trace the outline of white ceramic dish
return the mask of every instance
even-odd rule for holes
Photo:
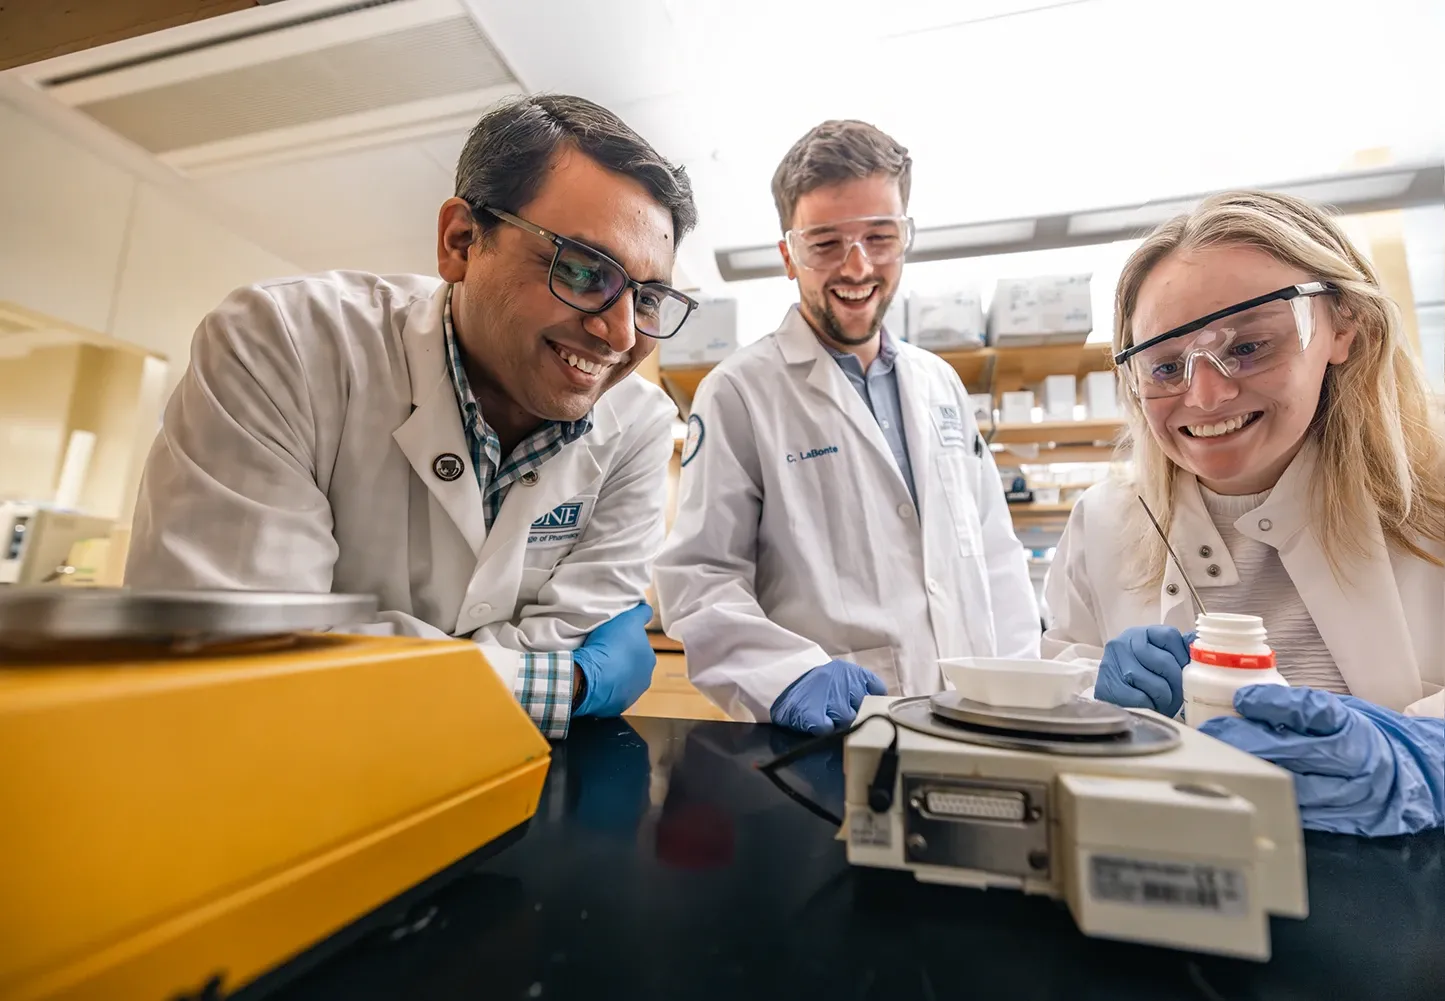
[[[965,698],[990,705],[1046,709],[1064,704],[1072,698],[1088,691],[1093,682],[1095,670],[1090,666],[1047,660],[971,657],[943,659],[939,662],[945,679]]]

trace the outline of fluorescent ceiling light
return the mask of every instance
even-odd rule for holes
[[[1080,213],[1070,217],[1067,226],[1067,235],[1078,236],[1108,233],[1153,227],[1176,215],[1189,211],[1198,204],[1199,198],[1151,203],[1136,207]]]
[[[1416,171],[1411,170],[1395,173],[1351,178],[1347,177],[1278,188],[1274,190],[1312,201],[1339,206],[1399,197],[1409,189],[1415,178]]]
[[[753,248],[729,252],[728,257],[731,267],[737,270],[745,270],[782,268],[783,260],[780,252],[776,244],[761,248]]]
[[[940,260],[1109,243],[1130,239],[1173,217],[1194,209],[1207,195],[1197,193],[1138,205],[1045,215],[1039,217],[924,228],[917,232],[909,260]],[[1440,204],[1445,198],[1445,165],[1432,162],[1264,186],[1265,190],[1291,194],[1332,207],[1343,214],[1380,211]],[[783,274],[782,261],[774,245],[714,251],[720,275],[726,282]]]
[[[1035,219],[1025,219],[918,230],[915,236],[912,249],[912,253],[926,253],[945,248],[960,248],[1009,243],[1022,243],[1033,238],[1037,224]]]

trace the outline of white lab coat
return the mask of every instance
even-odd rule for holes
[[[1301,450],[1264,503],[1240,529],[1246,536],[1274,546],[1352,695],[1396,710],[1423,715],[1445,715],[1445,570],[1385,546],[1383,534],[1376,528],[1371,546],[1374,557],[1349,567],[1347,584],[1337,580],[1309,523],[1309,500],[1316,460],[1313,446]],[[1123,514],[1138,503],[1134,491],[1121,480],[1110,480],[1088,489],[1075,506],[1047,576],[1044,599],[1049,626],[1042,645],[1045,657],[1098,662],[1104,643],[1129,627],[1162,623],[1192,631],[1196,612],[1184,579],[1170,561],[1158,588],[1131,589],[1125,563],[1130,545]],[[1169,530],[1170,543],[1207,607],[1211,589],[1237,584],[1240,578],[1204,504],[1195,478],[1182,472],[1176,482],[1174,522]],[[1445,548],[1429,543],[1429,551],[1445,554]]]
[[[1037,657],[1041,631],[1036,601],[990,452],[981,442],[964,387],[950,365],[927,351],[899,342],[895,365],[921,518],[874,416],[794,306],[777,332],[737,352],[705,376],[693,400],[691,438],[684,454],[678,509],[671,534],[654,571],[664,629],[684,644],[690,677],[696,686],[737,720],[766,721],[775,698],[802,674],[837,657],[877,672],[891,694],[924,695],[944,688],[937,660],[960,655]]]
[[[652,561],[664,536],[664,505],[675,408],[660,389],[633,374],[607,392],[594,408],[592,430],[541,465],[534,483],[512,484],[490,533],[445,360],[442,316],[446,287],[436,278],[337,272],[241,288],[202,321],[193,341],[191,362],[166,410],[162,429],[148,458],[136,511],[125,582],[137,587],[266,589],[373,594],[395,630],[407,635],[469,637],[482,644],[505,683],[513,683],[521,652],[574,650],[597,625],[644,599]],[[433,466],[447,453],[465,464],[455,479],[444,479]]]

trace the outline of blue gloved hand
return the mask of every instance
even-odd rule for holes
[[[1221,717],[1207,720],[1199,730],[1293,772],[1303,827],[1315,830],[1367,836],[1385,836],[1413,833],[1445,825],[1445,719],[1406,716],[1364,700],[1305,687],[1254,685],[1236,691],[1234,705],[1243,718]]]
[[[1173,627],[1164,625],[1130,627],[1106,644],[1094,688],[1094,698],[1124,707],[1152,709],[1170,718],[1177,715],[1183,704],[1182,670],[1190,661],[1189,647],[1195,633],[1183,634]]]
[[[572,716],[614,717],[621,715],[649,688],[656,658],[645,630],[653,615],[653,610],[644,602],[599,625],[572,655],[574,667],[582,671],[585,689],[581,703],[574,710]]]
[[[876,674],[853,663],[835,659],[804,674],[780,694],[771,707],[771,721],[781,727],[816,735],[826,734],[851,725],[866,694],[883,695],[888,691]]]

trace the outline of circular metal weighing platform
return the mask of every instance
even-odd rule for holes
[[[1073,756],[1102,757],[1146,755],[1170,750],[1182,742],[1176,727],[1163,720],[1146,717],[1108,704],[1079,699],[1049,710],[993,706],[962,699],[954,691],[901,699],[889,705],[888,715],[903,727],[935,737],[993,747]]]
[[[945,691],[929,697],[931,712],[951,722],[1016,732],[1081,737],[1100,737],[1122,734],[1130,729],[1131,714],[1119,707],[1103,702],[1074,699],[1060,706],[1048,708],[1002,707],[965,699],[957,691]]]
[[[0,587],[0,645],[28,647],[90,641],[203,642],[215,639],[238,640],[275,636],[373,620],[377,605],[375,597],[358,595],[245,591],[147,591],[116,588],[66,588],[42,587]]]

